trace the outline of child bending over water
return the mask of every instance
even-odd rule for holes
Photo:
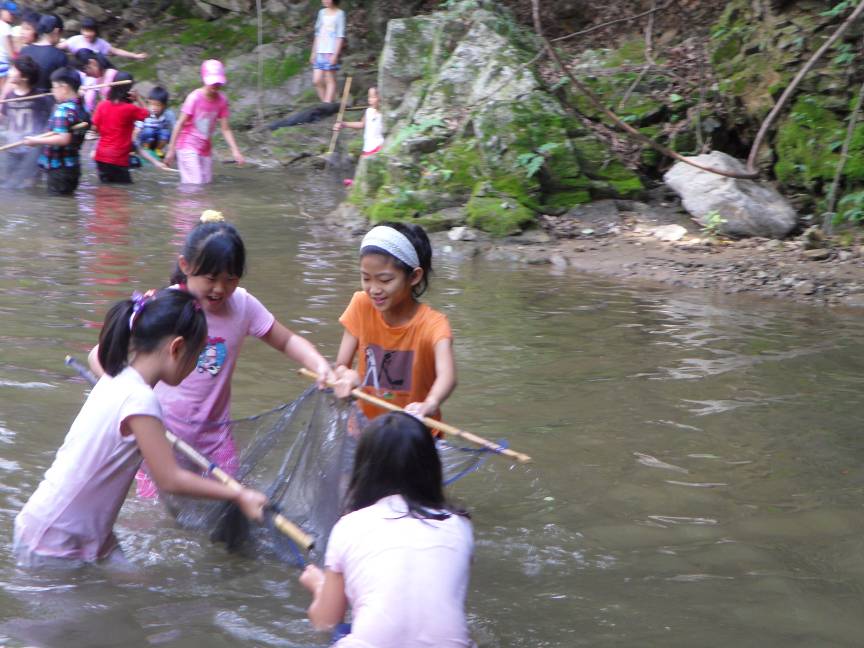
[[[208,336],[193,371],[179,384],[157,386],[156,392],[165,414],[168,428],[230,473],[235,472],[238,466],[236,445],[228,422],[231,417],[231,381],[243,342],[247,336],[257,337],[292,360],[318,373],[322,380],[334,378],[329,364],[308,340],[294,333],[277,320],[260,301],[238,285],[245,271],[245,246],[237,230],[217,213],[208,210],[202,217],[202,221],[188,234],[171,283],[189,290],[201,302],[208,326]],[[150,476],[143,469],[138,476],[138,494],[145,497],[155,497],[158,492]],[[98,375],[101,371],[93,351],[90,355],[91,366]]]
[[[347,513],[333,528],[326,551],[324,571],[308,565],[299,580],[314,596],[308,615],[317,629],[331,629],[342,621],[349,606],[354,614],[350,633],[339,640],[333,648],[365,647],[386,648],[467,648],[474,645],[469,636],[464,609],[473,547],[472,528],[466,512],[447,503],[442,488],[442,468],[432,435],[423,424],[408,414],[393,413],[376,418],[360,435],[347,498]]]
[[[196,360],[207,339],[207,323],[199,302],[187,291],[168,289],[156,293],[138,294],[113,306],[107,315],[100,335],[99,360],[105,371],[76,418],[45,477],[16,518],[14,534],[15,553],[21,563],[39,562],[40,558],[71,559],[88,562],[104,559],[120,549],[112,529],[143,456],[158,486],[167,492],[235,502],[248,517],[260,520],[266,499],[263,494],[249,489],[235,490],[180,468],[165,437],[162,410],[152,388],[159,382],[177,386],[195,367]]]

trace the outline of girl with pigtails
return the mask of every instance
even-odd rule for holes
[[[266,496],[248,488],[236,490],[179,467],[166,437],[162,411],[153,389],[158,382],[176,386],[193,371],[207,336],[207,322],[198,300],[185,290],[166,289],[135,295],[114,305],[108,312],[99,338],[98,359],[104,372],[73,423],[44,478],[16,518],[14,532],[14,550],[20,565],[47,563],[55,559],[92,562],[110,558],[120,551],[112,528],[142,460],[146,459],[158,488],[170,493],[235,502],[250,519],[260,520]]]

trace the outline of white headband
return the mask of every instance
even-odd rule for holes
[[[415,248],[408,238],[396,229],[388,226],[376,226],[365,235],[360,245],[361,253],[364,248],[371,246],[379,248],[392,255],[413,269],[421,265]]]

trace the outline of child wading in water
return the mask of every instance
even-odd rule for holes
[[[237,469],[237,450],[228,422],[230,418],[231,380],[243,341],[248,336],[254,336],[321,376],[334,379],[329,364],[309,341],[286,328],[253,296],[238,285],[245,271],[245,246],[236,229],[219,214],[208,210],[187,237],[171,282],[188,290],[202,302],[208,325],[208,336],[194,371],[177,386],[159,385],[155,390],[165,414],[168,428],[232,474]],[[155,497],[158,493],[149,475],[143,471],[138,474],[138,494],[145,497]],[[97,374],[101,372],[91,351],[91,366]]]
[[[313,66],[313,82],[320,100],[327,103],[335,101],[336,93],[336,72],[340,69],[339,60],[345,37],[345,12],[338,8],[339,0],[322,0],[322,8],[318,13],[315,25],[315,36],[311,47],[310,62]]]
[[[34,88],[39,76],[38,65],[29,56],[20,56],[13,63],[9,78],[9,96],[19,100],[1,105],[0,110],[6,130],[6,137],[9,143],[20,141],[26,137],[40,134],[45,131],[50,116],[54,107],[54,99],[48,96],[25,98],[36,93]],[[34,184],[38,173],[38,160],[40,153],[38,148],[21,146],[3,153],[0,177],[0,187],[7,189],[17,189],[26,188]]]
[[[179,468],[164,432],[161,408],[152,388],[159,382],[176,386],[193,368],[207,337],[206,319],[197,300],[186,291],[165,289],[158,293],[138,294],[113,306],[107,315],[100,335],[99,360],[107,375],[99,380],[76,418],[44,479],[15,520],[14,544],[17,557],[21,563],[39,562],[39,558],[73,559],[88,562],[107,558],[119,547],[112,529],[143,456],[160,488],[168,492],[235,502],[248,517],[260,520],[266,499],[263,494],[245,488],[238,491]]]
[[[473,534],[467,514],[447,503],[442,488],[442,468],[432,435],[424,425],[409,415],[398,413],[378,417],[361,433],[347,496],[347,513],[333,528],[326,551],[324,572],[312,565],[306,568],[299,580],[314,596],[308,615],[317,629],[330,629],[342,621],[349,605],[354,613],[350,633],[335,643],[334,648],[364,647],[387,648],[467,648],[475,645],[469,637],[464,609],[473,545]]]
[[[133,147],[132,136],[136,122],[149,117],[149,110],[141,106],[133,104],[130,95],[132,84],[125,85],[115,86],[110,89],[108,100],[99,103],[93,116],[93,124],[100,136],[95,151],[95,159],[97,163],[100,181],[104,183],[132,183],[129,158]],[[134,81],[131,74],[118,71],[115,81]]]
[[[69,195],[74,193],[79,183],[81,171],[79,153],[86,128],[74,129],[78,125],[84,124],[89,118],[79,101],[78,94],[80,79],[77,71],[71,68],[59,68],[51,74],[52,94],[57,104],[49,121],[47,129],[54,133],[50,136],[35,138],[30,136],[25,140],[28,146],[42,146],[42,151],[38,165],[46,171],[48,193],[56,195]]]
[[[417,225],[393,223],[375,227],[366,234],[359,249],[362,292],[356,292],[340,320],[345,329],[336,361],[336,374],[340,379],[361,386],[374,395],[385,398],[418,416],[440,417],[440,407],[456,386],[456,373],[452,347],[452,333],[447,317],[417,300],[426,290],[432,269],[432,248],[425,231]],[[370,419],[383,413],[382,409],[362,401],[361,407]],[[359,374],[350,369],[359,350]]]
[[[370,87],[367,94],[369,106],[366,110],[362,119],[355,122],[342,121],[334,123],[333,130],[340,130],[344,127],[355,129],[363,129],[364,142],[361,157],[371,157],[380,151],[384,140],[382,119],[380,111],[380,100],[376,87]]]
[[[164,161],[168,165],[172,164],[176,155],[178,169],[181,175],[181,182],[192,184],[206,184],[212,182],[212,149],[211,138],[216,126],[217,122],[236,162],[242,165],[245,161],[237,146],[229,124],[229,101],[220,91],[226,80],[224,67],[220,61],[212,59],[203,62],[201,68],[203,86],[189,94],[183,104],[180,116],[173,130]]]

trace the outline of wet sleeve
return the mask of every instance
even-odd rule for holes
[[[363,330],[362,323],[363,319],[362,314],[362,306],[361,301],[363,294],[362,292],[356,292],[353,296],[351,301],[348,306],[340,317],[339,321],[349,334],[359,339]]]
[[[274,315],[255,297],[247,292],[246,297],[246,306],[245,308],[247,325],[247,335],[251,335],[260,338],[267,334],[273,326],[275,319]]]

